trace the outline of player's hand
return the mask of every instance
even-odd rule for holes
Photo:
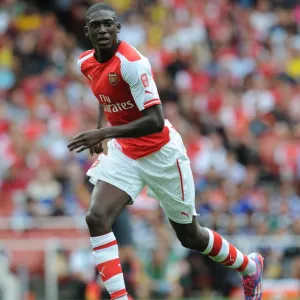
[[[100,143],[95,146],[94,146],[89,149],[90,151],[90,155],[93,156],[93,154],[96,154],[94,153],[98,154],[102,153],[104,151],[101,141]]]
[[[104,130],[102,129],[95,129],[97,130],[92,130],[81,133],[74,137],[72,141],[68,144],[68,147],[69,151],[73,151],[73,150],[77,149],[77,153],[81,152],[87,149],[92,149],[90,148],[94,147],[103,141],[105,138]]]

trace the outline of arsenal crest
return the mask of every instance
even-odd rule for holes
[[[108,75],[109,82],[114,86],[117,84],[118,80],[117,74],[112,72],[111,71]]]

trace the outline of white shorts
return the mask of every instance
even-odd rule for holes
[[[196,215],[195,206],[195,193],[194,182],[189,159],[186,153],[186,149],[178,132],[170,127],[170,141],[158,151],[145,157],[135,160],[128,157],[121,151],[120,146],[113,138],[108,144],[108,155],[100,154],[98,158],[86,174],[90,177],[90,182],[94,184],[99,180],[107,182],[126,192],[131,197],[133,201],[145,186],[148,185],[148,195],[159,200],[162,207],[169,219],[177,223],[187,224],[192,222],[193,215]]]

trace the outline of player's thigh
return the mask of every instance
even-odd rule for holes
[[[123,154],[115,145],[112,140],[108,146],[108,155],[101,154],[90,169],[88,170],[87,175],[90,176],[90,181],[96,185],[92,193],[90,208],[89,213],[99,213],[109,215],[114,219],[120,212],[122,208],[134,200],[144,186],[144,182],[134,167],[134,162]]]
[[[209,236],[207,230],[199,225],[197,221],[195,216],[193,216],[192,222],[187,224],[182,224],[172,221],[174,220],[169,219],[170,223],[172,226],[179,240],[184,247],[200,251],[204,251],[204,249],[206,249],[208,241]]]
[[[101,217],[105,215],[109,220],[112,224],[116,218],[120,213],[125,206],[130,202],[131,198],[126,192],[119,188],[109,183],[104,181],[98,180],[93,190],[91,197],[91,201],[89,210],[88,215],[98,216]]]
[[[172,137],[171,141],[159,151],[141,161],[140,166],[141,172],[143,172],[144,179],[149,187],[148,194],[153,197],[159,200],[161,206],[167,215],[169,219],[177,223],[184,224],[192,223],[193,217],[196,214],[195,209],[195,193],[194,182],[189,160],[186,154],[185,148],[178,133],[174,133]]]
[[[187,157],[182,157],[176,160],[175,166],[170,165],[170,166],[163,179],[159,180],[159,179],[153,184],[150,190],[150,192],[152,188],[155,194],[159,193],[163,193],[157,197],[160,201],[160,204],[169,219],[176,223],[183,224],[188,224],[192,223],[194,214],[196,216],[195,201],[195,190],[193,177],[189,161]]]
[[[175,222],[170,219],[169,220],[171,225],[176,233],[176,234],[180,240],[184,239],[186,237],[190,237],[188,236],[195,238],[197,235],[198,230],[199,232],[199,225],[196,220],[196,218],[197,217],[193,216],[192,222],[187,224],[182,224]]]

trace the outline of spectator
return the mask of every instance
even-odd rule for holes
[[[53,173],[49,167],[40,167],[36,176],[28,185],[27,190],[28,195],[34,199],[38,205],[41,214],[50,215],[53,205],[54,200],[60,195],[61,191],[61,187],[59,183],[55,179]]]
[[[52,216],[54,217],[59,216],[64,216],[66,215],[65,210],[64,203],[64,199],[62,195],[59,195],[54,201],[52,210],[51,215]]]

